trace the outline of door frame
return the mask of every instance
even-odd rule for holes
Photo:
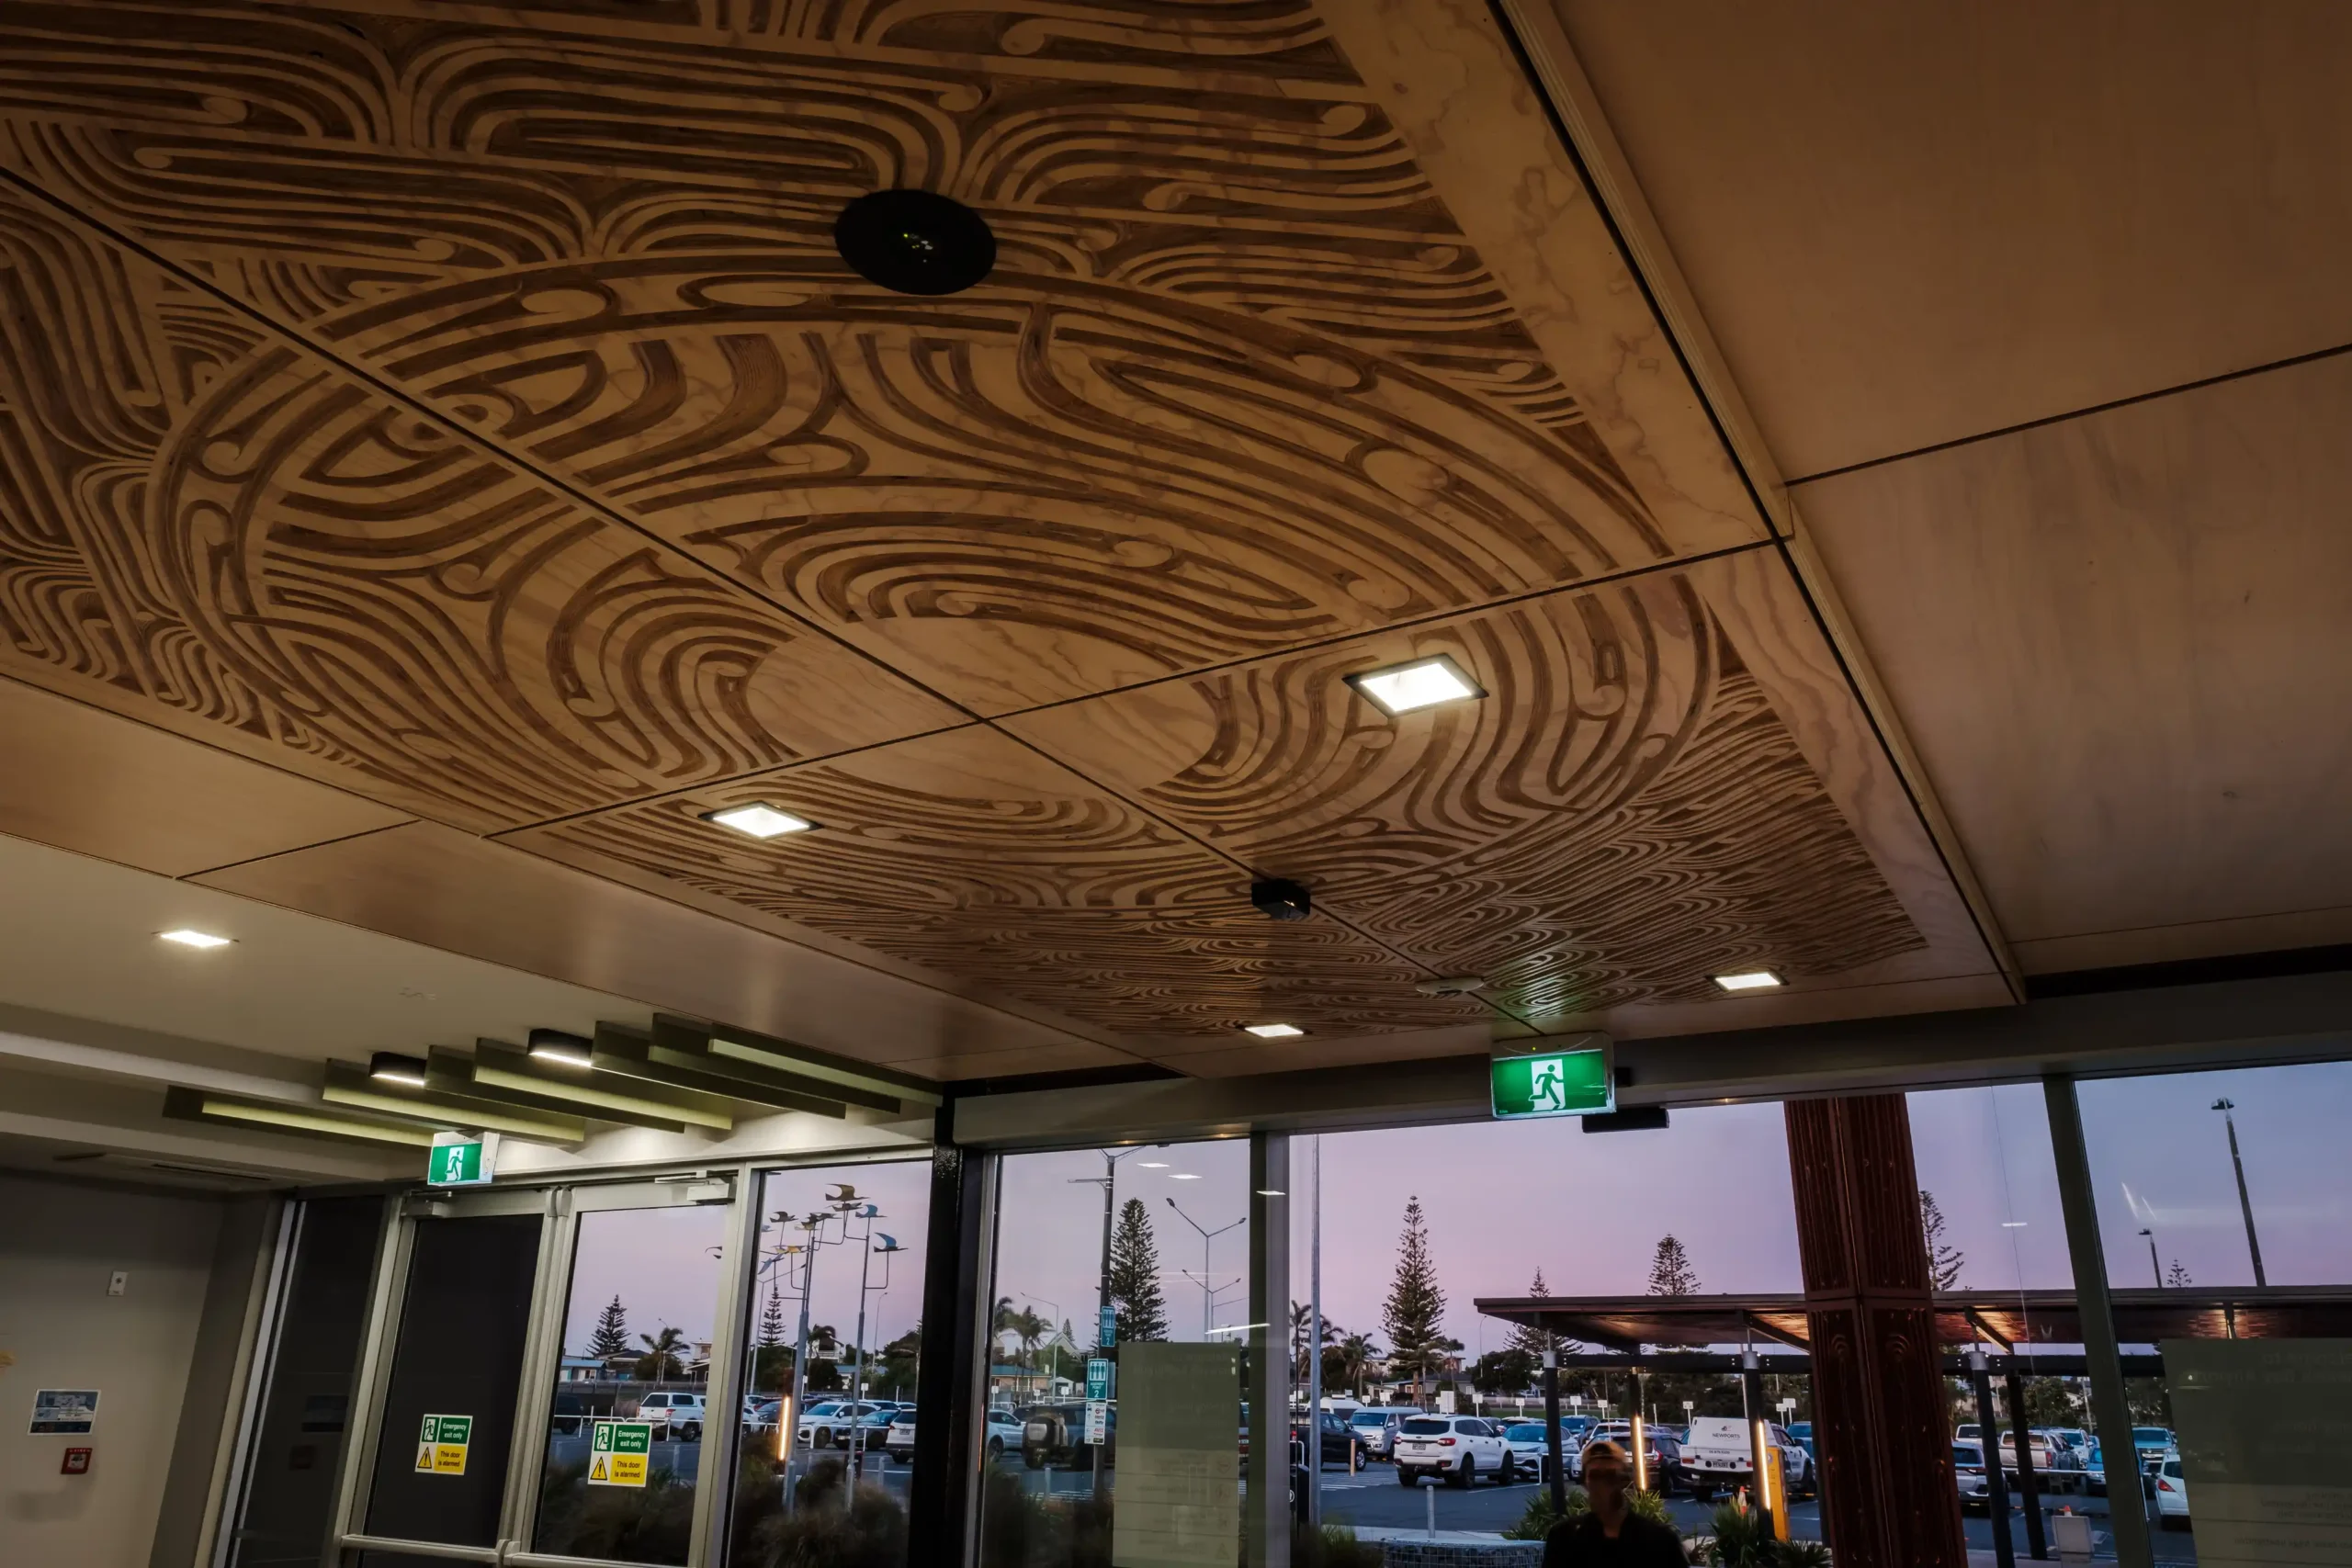
[[[353,1408],[358,1440],[346,1445],[329,1560],[337,1563],[362,1551],[521,1568],[556,1568],[593,1563],[594,1568],[629,1568],[629,1564],[530,1552],[561,1347],[563,1315],[582,1213],[722,1205],[757,1210],[742,1201],[751,1168],[731,1167],[723,1170],[461,1192],[412,1190],[389,1206],[387,1244],[380,1249]],[[437,1219],[535,1214],[542,1220],[518,1386],[513,1392],[514,1420],[495,1540],[482,1547],[371,1535],[363,1529],[409,1284],[417,1226]],[[696,1478],[698,1493],[687,1562],[706,1561],[708,1536],[723,1516],[710,1505],[709,1488],[728,1479],[720,1450],[731,1455],[736,1414],[731,1406],[716,1406],[709,1395]],[[712,1347],[712,1389],[735,1359],[741,1330],[731,1320],[742,1296],[734,1267],[721,1267]],[[729,1213],[727,1235],[741,1231],[740,1214]]]

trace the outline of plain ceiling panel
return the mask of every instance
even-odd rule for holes
[[[2339,356],[1800,486],[1795,496],[2007,933],[2030,968],[2151,961],[2220,950],[2344,940],[2352,931],[2352,826],[2343,807],[2352,797],[2352,659],[2341,657],[2352,576],[2351,359]],[[2211,928],[2192,942],[2165,933],[2187,927]]]
[[[2214,7],[2181,0],[1894,6],[1854,0],[1767,7],[1728,0],[1556,0],[1559,14],[1680,267],[1785,474],[1810,475],[2352,343],[2352,6],[2322,0]]]

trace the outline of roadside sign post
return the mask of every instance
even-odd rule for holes
[[[1089,1359],[1086,1366],[1087,1400],[1091,1403],[1106,1401],[1111,1397],[1112,1381],[1112,1363],[1107,1358],[1096,1357]]]
[[[1106,1401],[1089,1400],[1086,1406],[1085,1443],[1098,1448],[1107,1441],[1108,1404]]]
[[[586,1479],[587,1484],[644,1488],[648,1483],[651,1434],[651,1422],[598,1420],[594,1424],[590,1469]]]

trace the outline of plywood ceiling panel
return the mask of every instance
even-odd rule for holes
[[[1851,606],[2007,931],[2030,966],[2056,969],[2352,939],[2352,835],[2342,806],[2352,795],[2352,737],[2337,716],[2352,707],[2352,660],[2340,657],[2352,567],[2352,459],[2342,434],[2352,414],[2352,362],[2338,358],[2265,374],[1799,487],[1796,498]]]
[[[1725,964],[1771,963],[1824,993],[1980,978],[1996,969],[1623,255],[1488,15],[1448,3],[1001,3],[952,11],[692,0],[499,9],[417,0],[230,4],[11,5],[0,29],[0,671],[430,819],[223,870],[214,885],[883,1060],[1238,1060],[1235,1027],[1274,1015],[1376,1055],[1673,1010],[1753,1022],[1706,979]],[[866,283],[835,254],[831,226],[851,198],[903,185],[967,201],[997,234],[996,270],[967,293],[917,299]],[[1335,683],[1344,671],[1442,646],[1485,674],[1493,694],[1474,708],[1389,725]],[[814,975],[929,998],[872,1031],[790,1017]],[[801,811],[820,831],[760,845],[702,817],[756,798]],[[1268,872],[1314,883],[1323,912],[1275,925],[1245,901]],[[1421,994],[1423,981],[1471,968],[1495,976],[1487,1000]],[[753,974],[783,953],[792,997]]]
[[[2165,0],[2052,6],[2023,0],[1901,6],[1858,0],[1771,7],[1727,0],[1522,0],[1555,6],[1715,336],[1786,474],[1808,475],[2352,343],[2352,9],[2327,0],[2274,0],[2246,8]]]

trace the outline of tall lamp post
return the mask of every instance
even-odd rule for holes
[[[1112,1298],[1111,1262],[1116,1163],[1141,1149],[1141,1145],[1125,1148],[1102,1150],[1105,1167],[1102,1177],[1072,1179],[1070,1184],[1100,1184],[1103,1193],[1099,1284],[1098,1326],[1096,1336],[1097,1354],[1107,1357],[1113,1347],[1114,1303]],[[1091,1492],[1100,1495],[1102,1475],[1101,1445],[1093,1445]]]
[[[2153,1239],[2153,1231],[2148,1228],[2141,1228],[2137,1234],[2142,1237],[2147,1239],[2151,1258],[2152,1273],[2156,1287],[2162,1288],[2165,1283],[2156,1248]]]
[[[2211,1108],[2223,1113],[2256,1284],[2258,1288],[2267,1285],[2267,1281],[2233,1116],[2235,1102],[2226,1098],[2215,1100]]]
[[[1212,1231],[1203,1226],[1187,1213],[1170,1197],[1164,1200],[1169,1207],[1201,1235],[1204,1241],[1204,1266],[1201,1280],[1204,1294],[1204,1337],[1207,1337],[1213,1328],[1214,1295],[1210,1283],[1210,1245],[1216,1237],[1247,1223],[1247,1216]]]

